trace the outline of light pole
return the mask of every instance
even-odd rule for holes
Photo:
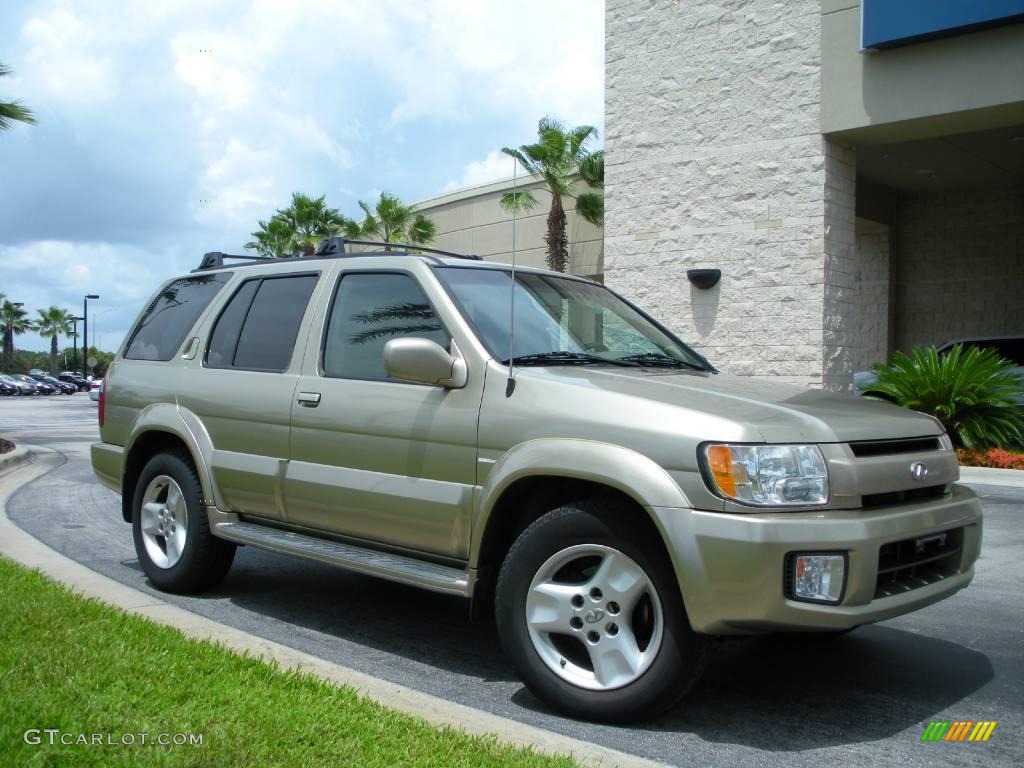
[[[73,323],[73,351],[74,349],[73,361],[71,370],[77,369],[77,353],[78,349],[77,344],[78,335],[77,330],[77,323],[85,319],[82,317],[73,316],[71,319]]]
[[[84,306],[83,319],[83,378],[88,376],[87,366],[88,352],[88,299],[98,300],[100,296],[93,294],[84,295],[83,308]]]
[[[5,321],[3,345],[4,365],[5,369],[10,369],[13,364],[13,358],[14,348],[13,341],[14,337],[13,324],[16,318],[17,314],[16,310],[25,304],[22,302],[10,302],[4,307],[10,306],[6,313]]]

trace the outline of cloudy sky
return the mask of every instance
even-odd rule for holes
[[[83,293],[101,294],[89,307],[102,348],[114,349],[157,282],[193,267],[205,250],[239,251],[258,221],[287,203],[292,190],[327,195],[329,204],[352,216],[357,202],[387,190],[409,201],[511,175],[511,164],[497,148],[531,141],[540,115],[603,127],[603,2],[596,0],[259,0],[250,3],[209,0],[3,0],[0,4],[0,61],[15,69],[13,76],[0,79],[0,99],[21,99],[39,118],[37,126],[17,126],[0,136],[0,291],[32,311],[54,304],[80,313]],[[49,349],[48,342],[28,334],[17,341],[19,348]]]

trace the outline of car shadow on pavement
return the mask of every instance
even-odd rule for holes
[[[677,707],[654,721],[628,726],[653,732],[689,733],[707,742],[735,744],[773,751],[810,749],[884,739],[914,726],[961,701],[993,679],[993,668],[986,655],[951,642],[883,625],[872,625],[846,635],[784,634],[722,642],[700,681]],[[279,555],[243,550],[226,582],[207,597],[227,600],[247,611],[464,677],[489,682],[516,682],[516,674],[504,656],[492,622],[470,622],[467,605],[462,600]],[[519,685],[511,696],[512,703],[534,713],[562,719]]]
[[[423,665],[490,682],[517,680],[516,674],[502,653],[495,628],[491,622],[470,620],[469,603],[460,598],[430,592],[317,563],[247,548],[240,550],[230,574],[220,587],[198,598],[227,599],[239,608],[342,640],[398,656]]]
[[[653,721],[628,726],[642,731],[688,733],[706,742],[736,745],[771,751],[798,751],[886,739],[928,720],[985,686],[994,676],[993,666],[984,654],[947,641],[874,624],[842,636],[782,634],[748,638],[723,643],[707,667],[704,675],[678,706]],[[523,688],[513,698],[522,706],[542,712],[547,708]]]

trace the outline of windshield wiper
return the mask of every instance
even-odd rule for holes
[[[639,363],[619,358],[607,358],[586,353],[569,351],[550,351],[552,352],[536,353],[514,357],[515,365],[573,365],[606,364],[621,366],[637,367]],[[505,360],[501,362],[507,365],[509,361]]]
[[[678,359],[662,353],[643,353],[617,358],[618,361],[629,362],[638,365],[658,367],[688,368],[701,371],[707,371],[704,367],[690,362]]]

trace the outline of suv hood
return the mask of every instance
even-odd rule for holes
[[[748,377],[673,370],[614,368],[591,366],[518,368],[517,377],[543,377],[601,392],[648,400],[717,417],[736,424],[772,443],[802,442],[822,443],[905,438],[944,434],[941,425],[927,415],[881,401]],[[622,403],[607,402],[609,407],[622,408]]]

